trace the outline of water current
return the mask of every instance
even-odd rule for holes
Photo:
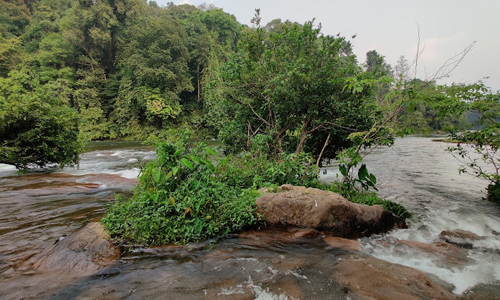
[[[124,254],[119,262],[102,273],[83,278],[57,274],[40,274],[33,267],[33,258],[60,238],[77,231],[91,220],[102,216],[116,193],[125,193],[135,186],[141,163],[154,157],[153,149],[135,143],[96,142],[81,158],[79,168],[67,168],[55,173],[31,173],[20,175],[10,166],[0,164],[0,299],[126,299],[162,298],[168,295],[168,299],[286,299],[302,298],[321,299],[345,299],[333,280],[331,267],[342,253],[329,246],[321,237],[307,237],[297,234],[273,230],[238,233],[185,247],[169,246],[145,249],[137,248]],[[379,194],[388,199],[402,204],[413,213],[410,229],[393,230],[390,234],[361,239],[362,251],[388,261],[419,269],[448,284],[453,292],[459,294],[477,284],[500,285],[500,208],[482,199],[487,182],[470,176],[458,174],[459,163],[445,150],[448,145],[422,137],[408,137],[397,141],[394,147],[377,149],[366,158],[367,168],[377,176]],[[467,262],[459,264],[445,261],[438,254],[401,244],[399,240],[432,243],[442,239],[441,232],[458,230],[474,233],[478,236],[467,240]],[[339,168],[328,166],[321,178],[325,181],[334,180]]]

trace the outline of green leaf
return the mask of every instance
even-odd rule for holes
[[[340,173],[344,176],[346,176],[347,172],[347,169],[345,165],[339,165],[339,169]]]
[[[154,168],[152,171],[153,180],[157,183],[160,181],[161,175],[161,167],[156,167],[158,168]]]
[[[201,163],[205,165],[213,172],[215,171],[215,167],[213,166],[212,162],[211,162],[207,160],[203,159],[199,161],[201,162]]]
[[[210,154],[216,156],[218,156],[218,153],[213,149],[209,147],[205,147],[205,150]]]
[[[375,176],[376,175],[371,174],[370,173],[368,177],[370,181],[374,184],[378,183],[377,182],[377,180]]]
[[[181,163],[191,170],[193,170],[193,166],[190,161],[185,158],[182,158],[180,161]]]
[[[174,175],[174,176],[178,173],[179,167],[172,167],[172,175]]]
[[[361,164],[363,165],[361,166],[358,172],[358,176],[359,180],[365,180],[368,175],[368,171],[365,164]]]
[[[180,155],[185,149],[186,148],[180,148],[182,149],[178,149],[174,154],[174,157],[176,157]]]
[[[412,113],[416,110],[417,104],[416,102],[412,102],[408,105],[407,110],[408,113]]]
[[[185,157],[190,159],[195,163],[199,163],[200,161],[200,160],[197,156],[191,155],[186,155]]]

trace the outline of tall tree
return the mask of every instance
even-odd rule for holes
[[[340,149],[348,145],[347,136],[352,132],[371,126],[368,114],[368,105],[365,95],[366,91],[354,94],[344,89],[348,77],[361,75],[361,71],[351,50],[349,43],[343,38],[321,35],[321,27],[315,27],[312,22],[307,22],[302,26],[294,24],[290,27],[286,26],[281,33],[267,33],[260,25],[259,11],[253,19],[256,29],[247,29],[240,43],[239,53],[225,68],[224,79],[229,85],[226,96],[231,122],[221,133],[222,140],[234,150],[242,149],[250,144],[252,136],[259,134],[267,135],[275,144],[272,155],[276,155],[290,150],[298,154],[306,148],[318,156],[325,145],[329,150],[327,156],[331,157]]]
[[[386,62],[383,55],[382,57],[376,50],[371,50],[366,53],[366,71],[373,74],[374,76],[378,78],[384,76],[392,76],[392,69],[390,65],[386,63]]]

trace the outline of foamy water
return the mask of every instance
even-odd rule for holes
[[[151,148],[141,147],[143,148],[100,150],[98,150],[85,153],[81,156],[78,166],[72,167],[66,167],[58,172],[76,175],[99,174],[101,173],[117,175],[126,178],[137,178],[141,170],[141,166],[155,157],[155,153]]]
[[[377,236],[361,240],[365,252],[387,261],[415,268],[433,275],[454,286],[453,293],[460,294],[479,283],[492,284],[500,284],[500,208],[496,204],[483,200],[488,182],[468,175],[458,174],[459,162],[445,150],[449,145],[433,141],[429,138],[417,137],[408,137],[397,141],[394,147],[377,149],[371,154],[367,156],[365,161],[369,171],[377,176],[380,195],[390,200],[403,204],[414,216],[409,220],[411,228],[393,231],[388,235],[398,239],[428,243],[440,241],[440,233],[444,231],[465,230],[480,236],[478,240],[465,241],[471,246],[467,251],[467,260],[462,266],[446,265],[441,257],[407,247],[398,247]],[[335,178],[330,173],[323,178],[330,181]]]

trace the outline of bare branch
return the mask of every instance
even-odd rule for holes
[[[451,72],[458,67],[468,53],[472,50],[476,43],[476,41],[473,41],[472,43],[467,46],[464,50],[450,58],[437,70],[433,76],[429,81],[437,80],[443,78],[448,77]]]

